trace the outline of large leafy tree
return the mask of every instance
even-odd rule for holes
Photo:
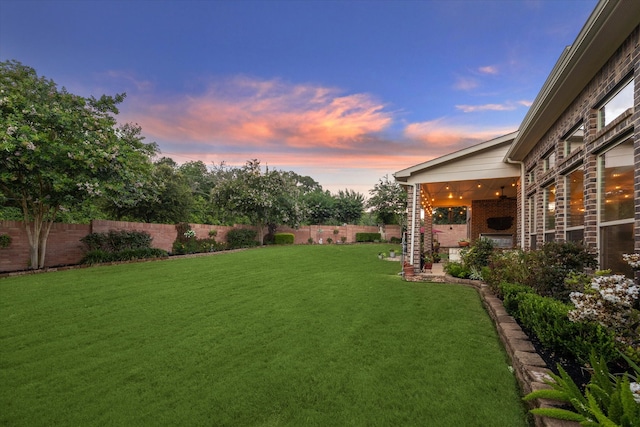
[[[211,224],[218,222],[214,216],[211,201],[211,190],[214,184],[214,175],[202,161],[190,161],[179,166],[178,170],[189,186],[191,190],[193,202],[188,221],[194,223]]]
[[[367,203],[367,205],[380,223],[385,224],[401,224],[405,215],[407,204],[407,193],[398,183],[389,179],[388,175],[385,175],[369,192],[371,196]]]
[[[186,178],[181,174],[175,161],[170,158],[163,157],[154,163],[151,174],[152,178],[150,186],[150,192],[155,197],[142,200],[133,206],[119,206],[112,204],[106,209],[114,218],[153,223],[173,223],[184,222],[188,220],[194,203],[192,191]]]
[[[335,215],[336,219],[341,223],[353,224],[357,224],[363,214],[364,210],[365,200],[362,194],[350,189],[343,190],[339,190],[337,194],[334,196],[335,202],[334,201]]]
[[[125,94],[86,98],[69,93],[65,88],[60,88],[51,80],[38,76],[35,70],[16,61],[0,62],[0,190],[8,202],[20,208],[29,240],[31,269],[42,268],[44,264],[47,240],[51,226],[62,209],[73,209],[91,197],[99,197],[118,206],[132,206],[140,200],[149,197],[147,181],[151,167],[151,158],[157,150],[155,144],[144,144],[139,126],[129,125],[117,127],[115,116],[118,112],[117,105],[124,100]]]
[[[318,190],[304,194],[302,198],[305,208],[305,213],[306,223],[314,225],[335,223],[335,199],[328,190],[326,191]]]
[[[261,237],[266,226],[271,234],[278,225],[287,225],[297,227],[303,218],[303,209],[299,199],[299,191],[295,177],[291,172],[285,172],[267,169],[263,173],[258,160],[250,160],[241,168],[223,170],[218,174],[219,180],[212,190],[212,200],[214,204],[225,210],[247,218],[250,223],[259,227]]]

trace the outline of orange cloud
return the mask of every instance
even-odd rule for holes
[[[165,103],[143,98],[135,100],[135,113],[127,116],[126,120],[140,123],[147,134],[153,138],[194,143],[214,143],[219,140],[228,143],[244,143],[258,146],[285,145],[296,147],[320,146],[329,147],[344,147],[357,144],[365,135],[382,131],[392,123],[392,114],[384,110],[385,106],[367,94],[342,95],[335,89],[310,85],[288,85],[277,80],[269,81],[241,77],[211,84],[203,94],[180,97]]]
[[[436,120],[410,124],[404,129],[404,135],[409,139],[418,141],[424,144],[429,144],[429,148],[438,148],[438,155],[444,154],[451,151],[485,141],[493,138],[513,131],[517,126],[509,129],[505,128],[477,128],[467,125],[459,125],[447,122],[444,118]]]

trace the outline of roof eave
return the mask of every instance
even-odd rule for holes
[[[640,24],[640,1],[601,0],[597,5],[572,45],[565,49],[544,84],[524,119],[520,128],[520,132],[505,158],[522,161],[526,156],[573,101],[634,29]]]

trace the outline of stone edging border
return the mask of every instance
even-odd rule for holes
[[[482,282],[455,278],[446,274],[445,283],[458,283],[476,288],[488,313],[494,322],[496,329],[511,362],[514,373],[524,395],[536,390],[552,388],[545,383],[545,379],[552,379],[547,375],[551,372],[545,362],[537,352],[527,336],[512,316],[508,315],[501,300],[493,294],[489,286]],[[534,415],[535,427],[578,427],[581,425],[576,422],[560,420]],[[526,403],[530,409],[536,408],[555,407],[559,406],[554,402],[544,399],[537,399]]]

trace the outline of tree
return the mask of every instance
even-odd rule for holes
[[[322,191],[320,190],[307,193],[302,196],[303,203],[305,207],[305,214],[306,222],[313,225],[328,224],[335,222],[335,198],[331,195],[329,191]]]
[[[466,224],[467,220],[467,207],[461,206],[459,207],[439,207],[434,209],[433,214],[433,224]]]
[[[266,226],[271,234],[279,224],[297,227],[303,217],[303,210],[299,198],[299,193],[295,178],[291,173],[267,169],[263,174],[258,159],[248,161],[243,167],[217,175],[222,179],[212,188],[212,200],[214,204],[237,215],[248,217],[250,223],[259,227],[261,237]]]
[[[214,184],[214,175],[202,161],[190,161],[179,166],[178,170],[185,179],[191,190],[193,202],[188,222],[206,224],[213,224],[217,220],[214,216],[211,201],[211,190]]]
[[[364,196],[360,193],[358,193],[353,190],[345,189],[347,190],[340,190],[335,197],[335,217],[340,223],[355,224],[358,222],[362,215],[364,210]]]
[[[125,219],[135,221],[141,221],[151,223],[176,223],[188,221],[194,203],[193,196],[188,182],[180,172],[175,161],[170,158],[164,157],[153,163],[150,191],[155,197],[143,200],[132,206],[117,206],[112,204],[105,209],[118,220]]]
[[[155,144],[143,144],[139,126],[128,124],[117,128],[114,116],[118,113],[117,105],[124,100],[126,94],[85,98],[69,93],[65,88],[59,89],[53,81],[38,76],[35,70],[16,61],[0,62],[0,190],[11,203],[20,207],[29,241],[31,269],[44,267],[47,240],[51,226],[61,209],[72,209],[91,197],[100,197],[119,206],[130,206],[149,196],[147,180],[151,166],[151,157],[157,150]]]
[[[367,205],[372,211],[380,223],[385,224],[402,224],[407,207],[407,193],[397,182],[389,180],[388,175],[385,175],[369,192],[372,197],[368,200]]]

